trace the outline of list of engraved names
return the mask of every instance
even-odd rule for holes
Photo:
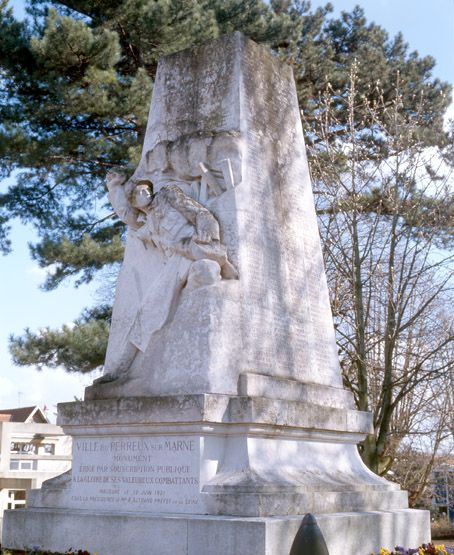
[[[150,437],[149,438],[134,437],[77,439],[74,444],[73,453],[72,488],[71,503],[73,507],[106,509],[141,510],[156,512],[196,513],[200,501],[199,488],[199,445],[196,439],[185,436]]]

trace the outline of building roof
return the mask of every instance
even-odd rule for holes
[[[0,421],[12,422],[33,423],[49,423],[49,422],[43,411],[37,406],[32,406],[30,407],[24,407],[8,409],[0,409]]]

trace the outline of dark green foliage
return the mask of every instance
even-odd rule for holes
[[[89,372],[103,364],[107,342],[111,311],[110,307],[101,306],[94,309],[85,311],[80,318],[75,321],[73,326],[64,326],[59,330],[44,329],[39,333],[33,333],[27,329],[22,337],[11,337],[11,353],[16,364],[23,365],[36,365],[38,369],[45,367],[55,368],[62,365],[68,372]]]
[[[84,234],[81,240],[72,241],[66,236],[59,240],[54,240],[49,237],[44,237],[41,243],[32,247],[32,254],[40,263],[43,268],[52,263],[55,271],[48,273],[44,288],[48,290],[55,288],[66,278],[73,275],[79,275],[76,285],[90,281],[96,272],[108,263],[121,262],[124,250],[120,235],[116,233],[116,228],[113,226],[109,228],[103,228],[92,235]]]
[[[0,247],[6,252],[10,247],[7,232],[8,219],[15,218],[34,223],[40,237],[40,243],[32,247],[32,253],[42,267],[52,264],[54,271],[44,286],[52,289],[68,276],[77,277],[77,284],[91,280],[98,269],[121,258],[120,236],[124,225],[108,217],[104,180],[107,170],[121,166],[132,172],[139,158],[158,58],[238,29],[258,42],[264,42],[295,68],[300,104],[305,115],[307,140],[315,146],[324,142],[313,123],[328,93],[338,116],[338,124],[328,132],[342,139],[348,135],[347,97],[352,65],[357,67],[357,87],[370,103],[383,94],[385,103],[393,101],[398,81],[408,116],[418,110],[424,114],[425,125],[418,128],[422,145],[438,145],[446,157],[450,156],[448,136],[442,130],[442,118],[449,101],[449,86],[431,77],[434,59],[411,53],[400,35],[391,41],[383,29],[367,22],[360,7],[338,19],[329,19],[331,6],[311,12],[309,3],[301,0],[144,0],[30,0],[28,21],[15,21],[4,0],[0,0],[0,137],[1,177],[6,177],[14,170],[20,170],[15,183],[0,198]],[[102,356],[87,353],[89,362],[83,362],[78,332],[90,325],[84,315],[76,328],[35,336],[30,333],[12,343],[16,361],[21,364],[47,364],[57,359],[69,369],[87,369],[102,361]],[[355,113],[364,130],[364,157],[386,156],[386,141],[373,133],[374,123],[366,109]],[[364,199],[365,209],[374,210],[385,201],[379,190],[373,198]],[[426,209],[421,205],[420,219]],[[430,217],[424,224],[431,225]]]
[[[124,224],[106,217],[105,175],[109,169],[121,166],[132,169],[138,160],[150,102],[153,79],[159,57],[238,29],[259,41],[266,41],[276,47],[285,47],[299,31],[298,24],[284,11],[280,14],[260,0],[197,1],[191,0],[158,0],[45,2],[33,0],[29,9],[30,19],[27,23],[14,20],[4,1],[0,5],[0,65],[2,69],[2,88],[0,92],[0,148],[3,178],[16,169],[21,169],[14,185],[0,197],[0,245],[5,252],[11,247],[6,233],[8,219],[15,217],[35,224],[42,241],[31,247],[32,254],[42,267],[53,265],[44,287],[51,290],[69,275],[77,278],[76,284],[90,281],[101,266],[119,261],[122,255],[121,235]],[[98,317],[92,321],[85,313],[73,329],[65,327],[58,331],[49,330],[37,334],[27,331],[23,338],[12,338],[12,353],[17,364],[62,365],[69,370],[87,371],[102,364],[108,326]]]

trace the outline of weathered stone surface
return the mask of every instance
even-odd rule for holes
[[[87,393],[87,398],[192,393],[218,393],[236,395],[241,374],[253,373],[342,389],[341,379],[296,93],[291,69],[253,42],[236,33],[213,43],[161,59],[156,79],[142,159],[132,179],[124,186],[112,178],[111,197],[120,217],[131,225],[124,262],[118,284],[106,365],[107,379],[116,378],[113,382],[95,384]],[[220,238],[218,249],[225,248],[227,258],[236,273],[203,286],[188,277],[193,272],[187,249],[183,255],[174,254],[180,235],[191,237],[191,246],[199,245],[200,226],[190,223],[182,208],[192,203],[194,213],[198,211],[219,224]],[[140,210],[126,199],[147,182],[153,183],[156,194],[152,204]],[[275,395],[295,397],[298,387],[283,387],[282,381]],[[339,392],[336,406],[351,406],[351,398]],[[175,229],[180,217],[182,229],[165,238],[163,229]],[[182,200],[174,204],[169,191],[180,190]],[[212,232],[204,250],[213,252]],[[204,254],[221,265],[223,261],[212,254]],[[161,206],[172,224],[165,224]],[[256,390],[263,389],[264,381],[259,385],[256,377]]]
[[[274,398],[218,395],[214,394],[167,396],[96,400],[59,404],[58,422],[70,435],[78,435],[85,427],[102,428],[107,426],[137,427],[155,429],[157,425],[169,423],[182,424],[209,424],[236,425],[241,424],[270,425],[276,428],[296,428],[302,433],[319,430],[326,432],[332,431],[358,435],[352,440],[357,442],[366,434],[372,431],[371,415],[368,413],[310,402],[285,400]]]
[[[238,391],[239,395],[243,396],[272,398],[319,404],[329,407],[346,408],[354,409],[354,404],[352,393],[344,389],[311,383],[304,383],[284,378],[274,377],[255,373],[247,372],[239,375]]]
[[[356,446],[372,429],[371,415],[354,410],[352,397],[342,386],[295,88],[291,71],[266,51],[238,33],[160,61],[141,162],[134,176],[124,184],[121,175],[109,176],[110,199],[120,218],[130,225],[125,256],[118,284],[104,377],[86,390],[86,401],[59,405],[59,423],[73,439],[73,469],[30,494],[28,510],[6,512],[3,545],[14,548],[36,545],[55,550],[80,547],[106,555],[133,553],[203,555],[280,555],[288,552],[305,512],[316,513],[331,555],[360,554],[399,544],[414,545],[430,539],[427,513],[407,510],[407,494],[374,474],[362,463]]]
[[[122,512],[114,513],[77,510],[34,509],[10,511],[6,526],[5,547],[19,547],[35,546],[62,552],[76,545],[89,551],[109,555],[140,554],[157,555],[242,555],[249,553],[256,555],[279,555],[288,554],[303,517],[244,518],[185,515],[153,515],[141,513]],[[377,511],[315,515],[326,542],[330,555],[361,555],[378,551],[381,546],[393,549],[396,544],[415,547],[430,540],[429,511],[414,511],[406,510]]]
[[[223,395],[196,395],[115,399],[59,404],[59,423],[73,438],[73,469],[70,476],[48,483],[30,498],[29,506],[85,509],[88,502],[94,510],[135,510],[164,513],[260,516],[363,510],[407,508],[407,493],[369,471],[360,460],[355,444],[371,430],[370,414],[308,403],[258,397],[231,397]],[[349,413],[364,417],[354,420],[354,427],[347,426]]]

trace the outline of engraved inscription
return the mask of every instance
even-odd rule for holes
[[[146,437],[123,437],[112,439],[100,438],[80,439],[74,440],[73,451],[72,488],[71,503],[73,507],[83,508],[118,509],[126,510],[137,509],[155,512],[167,512],[184,513],[197,512],[200,501],[199,464],[199,446],[197,440],[186,436]]]

